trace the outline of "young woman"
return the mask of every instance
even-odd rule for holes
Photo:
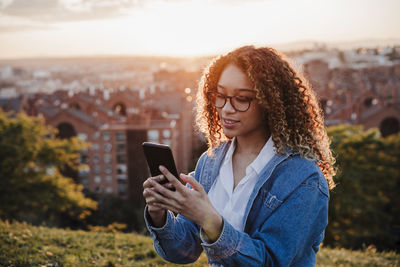
[[[162,176],[148,178],[144,183],[144,196],[146,200],[145,219],[157,251],[164,259],[176,263],[192,263],[204,250],[211,265],[221,266],[313,266],[316,262],[316,254],[323,238],[328,216],[329,188],[333,187],[334,163],[319,106],[312,90],[283,58],[273,49],[244,46],[218,58],[210,65],[204,74],[199,89],[197,103],[197,124],[208,140],[209,150],[200,157],[194,173],[179,176],[189,185],[185,187],[161,165]],[[170,182],[162,186],[157,182],[165,178]],[[173,186],[175,191],[169,190]]]

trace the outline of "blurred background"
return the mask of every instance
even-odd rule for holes
[[[125,231],[144,232],[142,183],[149,176],[141,146],[145,140],[171,145],[179,173],[192,171],[200,154],[206,150],[204,139],[197,131],[194,122],[195,97],[199,80],[204,69],[213,57],[242,45],[270,46],[287,55],[292,64],[309,79],[318,96],[337,161],[337,186],[331,193],[329,220],[324,246],[360,249],[368,247],[380,250],[400,250],[400,244],[400,58],[400,2],[396,0],[263,0],[184,0],[0,0],[0,219],[23,221],[33,224],[86,230],[113,225]]]

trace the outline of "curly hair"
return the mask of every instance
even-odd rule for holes
[[[283,154],[289,150],[299,153],[302,157],[316,161],[324,175],[331,190],[335,185],[333,178],[336,172],[334,166],[335,160],[329,147],[330,142],[325,127],[321,110],[313,90],[306,80],[290,66],[283,56],[273,49],[268,47],[256,48],[252,46],[245,46],[234,50],[228,54],[217,57],[205,70],[199,85],[197,96],[197,113],[196,122],[199,129],[205,136],[208,142],[209,153],[222,142],[230,139],[223,132],[221,121],[218,116],[217,110],[207,96],[209,91],[216,89],[221,73],[227,65],[233,64],[240,68],[248,77],[256,91],[256,98],[263,109],[266,117],[266,128],[271,134],[275,147],[276,153]]]

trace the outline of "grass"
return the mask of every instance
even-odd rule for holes
[[[152,240],[147,236],[135,234],[78,231],[41,227],[36,227],[23,223],[11,223],[0,221],[0,266],[111,266],[177,266],[165,261],[157,255],[153,247]],[[317,266],[400,266],[400,255],[393,252],[376,252],[373,248],[369,248],[364,251],[355,251],[340,249],[321,248],[321,250],[317,255]],[[207,260],[204,252],[198,261],[190,266],[207,266]]]

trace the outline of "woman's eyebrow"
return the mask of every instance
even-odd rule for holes
[[[253,89],[243,88],[237,88],[233,90],[238,91],[242,91],[253,92],[257,92]],[[218,83],[217,87],[227,90],[225,89],[227,88],[219,84]]]

